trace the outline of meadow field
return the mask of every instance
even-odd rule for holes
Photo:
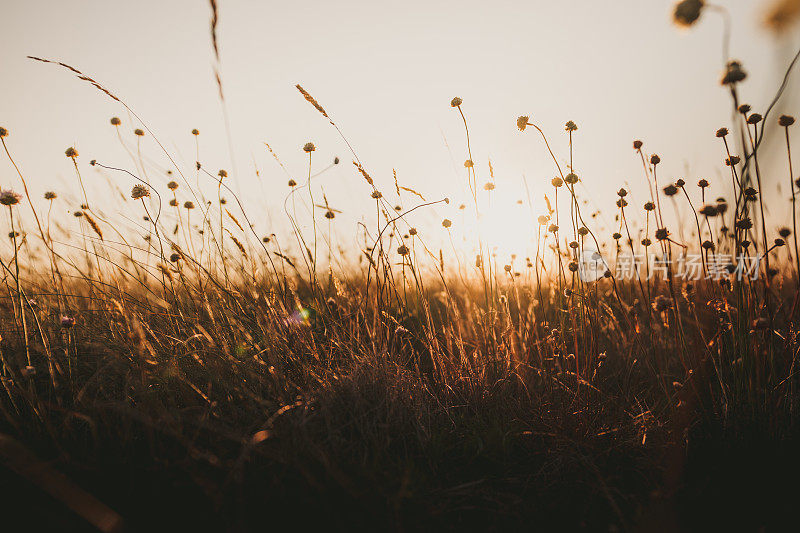
[[[186,130],[196,161],[185,162],[105,81],[57,59],[30,57],[41,68],[78,81],[120,107],[120,115],[101,118],[128,158],[122,161],[64,145],[62,157],[73,173],[73,188],[33,195],[25,160],[16,157],[15,124],[0,123],[3,241],[0,250],[0,508],[10,531],[232,531],[291,530],[784,531],[797,529],[800,430],[798,426],[800,265],[795,203],[800,181],[792,154],[795,118],[776,112],[787,83],[775,88],[770,107],[753,110],[741,92],[748,66],[730,58],[719,78],[731,108],[714,133],[719,171],[712,177],[663,175],[658,148],[635,139],[613,139],[628,146],[647,195],[637,197],[622,183],[603,184],[618,191],[615,204],[594,205],[581,187],[584,177],[572,164],[581,117],[566,117],[559,129],[542,127],[534,116],[507,117],[508,126],[548,156],[549,175],[525,178],[525,233],[535,246],[528,256],[496,248],[504,227],[480,228],[497,186],[491,162],[473,160],[468,90],[446,102],[463,136],[453,148],[467,194],[435,198],[392,175],[373,174],[326,107],[324,96],[297,85],[297,95],[339,136],[346,151],[324,162],[313,142],[297,145],[306,167],[294,168],[267,144],[275,178],[284,182],[271,230],[264,231],[265,213],[249,211],[233,170],[213,167],[204,159],[202,130]],[[362,224],[339,230],[342,213],[318,184],[332,168],[345,168],[357,191]],[[678,3],[674,20],[688,28],[706,4],[689,0]],[[459,215],[417,228],[414,216],[448,205]],[[355,233],[363,246],[355,250],[337,243],[336,231]],[[790,219],[768,215],[777,203],[790,208]],[[763,171],[766,158],[779,159],[781,172]],[[211,39],[216,51],[216,3],[212,1]],[[452,235],[469,224],[469,245]],[[776,148],[764,156],[761,142],[768,134]]]

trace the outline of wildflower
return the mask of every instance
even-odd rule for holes
[[[669,297],[662,295],[657,295],[653,303],[653,308],[658,312],[663,312],[667,310],[672,307],[672,301]]]
[[[778,232],[781,237],[785,239],[786,238],[791,234],[791,230],[789,228],[783,227]]]
[[[671,184],[664,187],[663,191],[666,196],[673,196],[677,194],[678,193],[678,189],[676,185],[672,184]]]
[[[131,195],[132,199],[136,200],[151,196],[150,195],[150,192],[147,187],[141,184],[137,184],[132,188]]]
[[[660,163],[660,158],[657,154],[653,154],[650,158],[650,163],[655,166],[656,165]]]
[[[17,205],[23,197],[21,195],[11,190],[0,190],[0,204],[7,206]]]
[[[371,197],[376,200],[382,198],[382,193],[379,191],[376,190],[371,193]]]
[[[569,120],[565,125],[565,130],[568,131],[576,131],[578,128],[576,124],[571,120]]]
[[[588,234],[589,232],[588,228],[581,226],[583,227],[578,228],[578,233],[580,236],[584,236]]]
[[[65,155],[70,158],[75,158],[79,155],[77,151],[74,147],[70,147],[65,150]]]
[[[680,179],[676,180],[675,185],[680,188],[683,188],[685,184],[685,182],[684,180],[679,178]]]
[[[740,219],[736,221],[735,225],[737,229],[747,230],[751,229],[753,225],[751,220],[748,216]],[[742,245],[744,246],[744,242],[748,241],[742,241]],[[749,246],[749,241],[748,244]]]
[[[315,146],[312,142],[307,142],[303,147],[303,151],[307,153],[311,153],[311,152],[315,151]]]
[[[416,236],[418,232],[416,228],[413,227],[409,229],[409,235],[414,236],[415,234]]]
[[[623,208],[627,206],[628,204],[627,200],[626,200],[623,198],[619,198],[616,203],[617,206],[621,208]]]
[[[65,329],[68,329],[74,326],[75,322],[75,321],[74,317],[66,316],[66,315],[61,317],[60,322],[61,327]]]
[[[226,178],[228,175],[226,170],[222,169],[221,168],[218,172],[218,176],[222,179]]]
[[[451,101],[450,105],[452,106],[450,107],[459,107],[463,102],[462,98],[458,97],[454,97]]]
[[[651,211],[655,210],[655,204],[651,201],[649,201],[644,204],[644,209],[647,211]]]
[[[673,18],[676,24],[688,27],[694,24],[701,15],[704,4],[703,0],[682,0],[676,4],[673,14]]]
[[[762,116],[761,115],[757,113],[752,113],[748,118],[746,123],[754,125],[758,123],[762,120]]]
[[[573,173],[570,173],[565,176],[564,181],[569,184],[573,185],[577,183],[579,179],[577,175]]]
[[[335,217],[335,213],[331,210],[327,210],[325,214],[325,217],[328,219],[334,219]]]
[[[195,207],[192,201],[185,201],[183,205],[184,208],[188,209],[192,209]]]
[[[550,224],[548,228],[548,231],[552,233],[554,233],[558,232],[559,228],[559,226],[555,224]]]
[[[474,165],[473,161],[471,159],[467,159],[464,163],[464,167],[468,168],[472,168]]]
[[[110,119],[110,123],[115,126],[119,126],[121,124],[121,120],[117,117],[113,117]]]
[[[665,228],[660,228],[656,230],[655,235],[656,239],[661,241],[666,240],[667,240],[669,236],[669,231]]]
[[[776,238],[774,241],[774,246],[776,247],[780,247],[785,245],[785,241],[781,238]]]
[[[642,147],[643,146],[643,142],[640,140],[634,140],[633,143],[633,148],[636,150],[640,150]]]
[[[795,120],[794,117],[787,115],[781,115],[779,118],[779,125],[784,127],[788,127],[794,124]]]
[[[616,233],[613,233],[612,237],[614,240],[618,240],[621,239],[622,235],[618,232],[614,232]]]
[[[650,246],[652,242],[649,238],[644,238],[643,240],[642,238],[641,244],[646,247]]]
[[[728,135],[729,132],[727,128],[723,127],[719,129],[718,129],[716,133],[716,137],[721,138],[723,138]]]
[[[529,123],[529,116],[519,116],[517,120],[517,126],[520,131],[524,131]]]
[[[442,222],[442,226],[445,228],[447,228],[451,227],[452,223],[450,220],[445,218]]]
[[[540,215],[538,218],[538,223],[541,225],[545,225],[550,219],[548,216],[544,215]]]
[[[488,191],[491,191],[495,189],[495,184],[491,182],[488,182],[484,185],[484,189]]]
[[[177,207],[179,204],[178,200],[174,198],[169,200],[169,205],[173,207]]]
[[[175,191],[179,186],[179,184],[178,183],[174,181],[170,181],[167,185],[168,189]]]
[[[706,241],[703,241],[701,246],[705,249],[708,250],[714,250],[715,247],[713,243],[709,240],[704,240]]]
[[[198,136],[199,134],[199,130],[195,128],[191,130],[192,135]]]
[[[755,188],[751,187],[747,187],[744,191],[744,194],[745,198],[752,201],[756,199],[758,193]]]
[[[704,204],[699,211],[699,213],[707,217],[715,217],[718,213],[718,206],[711,204]]]
[[[49,191],[44,193],[44,199],[48,200],[52,200],[57,198],[57,194],[55,192]]]
[[[504,271],[510,273],[512,269],[511,265],[507,264],[505,265],[504,266]]]
[[[144,136],[144,132],[142,129],[138,128],[134,130],[134,134],[137,136]]]
[[[742,104],[738,107],[738,111],[742,114],[745,115],[750,112],[751,108],[751,106],[747,104]]]
[[[573,261],[568,264],[568,268],[571,272],[575,272],[577,271],[579,266],[577,262],[576,262]]]
[[[701,188],[706,188],[709,186],[709,182],[705,179],[700,179],[698,182],[698,186]]]
[[[627,194],[627,190],[623,188],[620,188],[617,193],[619,197],[625,197]]]
[[[560,177],[556,177],[551,180],[551,184],[555,187],[557,188],[562,186],[563,185],[563,181]]]
[[[170,256],[170,261],[174,263],[179,261],[180,257],[181,256],[177,253],[172,253]]]
[[[568,246],[573,249],[577,249],[579,245],[576,241],[571,241]]]
[[[721,80],[721,85],[728,85],[737,83],[743,81],[747,75],[743,69],[740,62],[735,60],[730,60],[727,65],[726,70]]]
[[[726,158],[725,162],[727,166],[733,166],[739,163],[740,161],[740,157],[736,155],[732,155],[728,158]]]
[[[297,183],[294,179],[290,179],[288,182],[288,186],[290,187],[294,187],[298,184]]]
[[[2,127],[0,127],[0,138],[4,138],[4,137],[8,136],[9,132],[6,128]]]

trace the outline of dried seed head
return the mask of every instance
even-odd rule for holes
[[[616,205],[621,208],[623,208],[627,206],[628,204],[627,200],[623,199],[625,198],[620,198],[616,201]]]
[[[758,193],[756,189],[752,187],[748,187],[744,190],[744,194],[746,198],[747,197],[751,199],[755,199],[756,198]]]
[[[577,183],[579,179],[577,175],[573,173],[570,173],[566,175],[564,179],[566,183],[573,185]]]
[[[779,235],[784,239],[790,236],[791,232],[790,228],[784,227],[779,230]]]
[[[288,182],[288,186],[290,187],[294,187],[298,184],[297,183],[294,179],[290,179]]]
[[[680,179],[676,180],[675,185],[680,188],[683,188],[685,184],[685,182],[683,179],[679,178]]]
[[[0,204],[6,206],[12,206],[18,204],[21,200],[23,196],[11,190],[0,190]]]
[[[780,247],[785,245],[785,240],[784,242],[783,238],[776,238],[774,241],[774,246],[776,247]]]
[[[753,225],[751,219],[748,217],[742,218],[736,221],[735,225],[737,229],[747,230],[752,228]],[[743,241],[742,244],[743,246],[746,241]],[[749,246],[749,241],[748,244]]]
[[[642,147],[643,146],[643,142],[640,140],[634,140],[633,143],[633,148],[636,150],[640,150]]]
[[[562,186],[563,185],[563,181],[560,177],[556,177],[551,180],[551,184],[555,187],[557,188]]]
[[[718,129],[716,133],[716,137],[721,138],[723,138],[727,136],[729,132],[727,128],[723,127],[719,129]]]
[[[335,217],[335,213],[331,210],[327,210],[325,214],[325,217],[328,219],[334,219]]]
[[[409,235],[413,236],[418,234],[416,233],[418,233],[416,228],[413,227],[409,229]]]
[[[84,216],[84,214],[82,211],[78,210],[73,213],[73,217],[80,218]]]
[[[671,184],[664,187],[663,191],[666,196],[673,196],[677,194],[678,192],[678,188],[675,184]]]
[[[750,112],[751,108],[751,106],[747,104],[742,104],[738,107],[738,111],[742,114],[745,115]]]
[[[579,245],[576,241],[571,241],[568,245],[569,247],[573,249],[577,249]]]
[[[524,131],[529,123],[529,116],[519,116],[517,119],[517,126],[520,131]]]
[[[781,115],[778,121],[780,126],[787,127],[788,127],[794,124],[795,120],[793,116],[787,115]]]
[[[650,162],[652,165],[656,165],[660,163],[660,158],[657,154],[653,154],[650,158]]]
[[[62,316],[60,320],[60,324],[62,328],[67,329],[73,327],[75,323],[75,319],[73,317],[67,316]]]
[[[727,65],[726,70],[721,80],[721,85],[728,85],[738,83],[744,80],[747,75],[743,69],[740,62],[735,60],[730,60]]]
[[[173,207],[177,207],[179,204],[178,200],[174,198],[169,200],[169,205]]]
[[[682,0],[676,4],[673,14],[673,19],[675,23],[681,26],[689,27],[695,23],[701,15],[704,4],[703,0]]]
[[[704,240],[706,241],[703,241],[701,246],[705,249],[708,250],[713,250],[715,247],[713,243],[709,240]]]
[[[119,126],[121,124],[121,120],[117,117],[113,117],[110,119],[110,123],[115,126]]]
[[[571,272],[577,272],[579,266],[577,262],[572,261],[572,262],[569,263],[568,268]]]
[[[56,193],[51,191],[47,191],[44,195],[44,199],[49,200],[53,200],[57,198],[57,194]]]
[[[403,244],[397,248],[397,253],[402,256],[405,256],[409,254],[409,248],[405,245]]]
[[[725,162],[727,166],[733,166],[739,163],[740,161],[740,157],[736,155],[732,155],[728,158],[726,158]]]
[[[649,201],[644,204],[644,209],[647,211],[652,211],[654,210],[656,206],[655,205],[652,201]]]
[[[700,179],[698,182],[698,186],[701,188],[706,188],[709,186],[709,182],[705,179]]]
[[[315,151],[315,146],[312,142],[307,142],[303,147],[303,151],[307,153],[311,153],[311,152]]]
[[[559,228],[559,226],[555,224],[550,224],[548,228],[548,231],[552,233],[554,233],[558,232]]]
[[[450,105],[452,106],[450,107],[456,107],[460,106],[463,102],[462,98],[458,97],[454,97],[451,101]]]
[[[176,253],[172,253],[170,256],[170,261],[174,263],[179,261],[181,257],[180,254]]]
[[[227,171],[223,169],[220,169],[218,172],[218,176],[221,178],[226,178],[228,175]]]
[[[571,120],[569,120],[565,125],[565,130],[568,131],[576,131],[578,128],[576,124]]]
[[[65,155],[70,158],[75,158],[79,155],[77,151],[74,147],[70,147],[65,150]]]
[[[488,182],[484,185],[484,189],[488,191],[490,191],[494,190],[496,186],[495,185],[493,182]]]
[[[468,168],[472,168],[474,165],[473,161],[471,159],[467,159],[464,163],[464,167]]]
[[[538,223],[541,225],[545,225],[550,219],[550,217],[545,215],[540,215],[538,218]]]
[[[667,229],[665,228],[660,228],[655,231],[655,236],[657,240],[661,241],[665,240],[669,238],[669,233]]]
[[[667,310],[672,307],[672,301],[669,297],[662,295],[657,295],[653,303],[653,308],[658,312],[663,312]]]
[[[444,219],[442,222],[442,226],[445,228],[447,228],[451,227],[452,223],[449,219]]]
[[[142,129],[138,128],[134,130],[134,134],[137,136],[144,136],[144,132]]]
[[[747,122],[749,124],[757,124],[762,120],[762,116],[761,115],[757,113],[753,113],[748,117]]]
[[[192,201],[185,201],[183,205],[184,208],[189,209],[194,209],[195,206]]]
[[[191,130],[192,135],[197,136],[199,135],[199,130],[195,128]]]
[[[713,204],[704,204],[698,212],[703,215],[707,217],[715,217],[718,213],[718,206]]]
[[[628,194],[626,189],[624,188],[620,188],[617,193],[620,198],[624,197]]]
[[[170,181],[167,185],[168,189],[175,191],[179,186],[179,184],[178,183],[174,181]]]
[[[589,232],[588,228],[582,226],[578,228],[578,233],[580,236],[584,236],[588,234]]]
[[[382,193],[379,191],[376,190],[371,193],[371,197],[376,200],[382,198]]]
[[[617,240],[621,239],[622,235],[618,232],[616,232],[612,234],[612,238],[615,240]]]
[[[3,127],[0,127],[0,138],[3,138],[9,135],[9,130]]]
[[[132,189],[131,195],[132,199],[136,200],[151,196],[150,195],[150,192],[147,187],[141,184],[136,184]]]

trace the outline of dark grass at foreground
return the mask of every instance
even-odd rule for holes
[[[292,524],[294,528],[430,530],[460,530],[513,528],[574,530],[755,530],[792,524],[798,473],[795,377],[790,372],[798,348],[793,330],[775,322],[775,332],[749,330],[751,353],[735,348],[736,335],[722,333],[710,353],[693,337],[680,349],[666,322],[643,322],[637,335],[612,318],[632,312],[608,299],[608,318],[597,327],[595,342],[607,348],[603,360],[585,361],[587,380],[566,369],[568,357],[539,358],[537,343],[518,341],[542,328],[532,312],[510,313],[508,308],[534,309],[526,297],[486,314],[467,291],[444,301],[429,294],[426,314],[360,305],[360,286],[341,286],[323,306],[309,307],[307,321],[281,320],[293,313],[273,291],[218,291],[213,310],[187,319],[189,297],[169,311],[135,305],[146,298],[133,286],[125,299],[99,299],[79,310],[79,324],[59,331],[57,305],[40,297],[36,313],[49,344],[57,387],[48,372],[5,378],[0,427],[122,516],[132,530],[262,530],[270,524]],[[3,469],[4,504],[13,521],[33,526],[57,522],[83,527],[81,520],[24,478]],[[3,354],[6,361],[24,360],[26,350],[13,335],[13,313],[7,299],[3,303]],[[742,379],[743,357],[762,365],[769,350],[776,373],[757,386]],[[709,357],[681,384],[672,379],[682,373],[678,353],[707,352]],[[709,296],[695,293],[678,302],[686,323],[693,321],[691,307]],[[45,347],[31,338],[33,360],[44,360]],[[699,328],[711,336],[717,326],[709,319]],[[299,289],[297,301],[315,301]]]

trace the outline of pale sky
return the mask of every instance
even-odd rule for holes
[[[468,119],[480,186],[487,180],[490,157],[498,186],[491,201],[496,232],[523,227],[497,239],[510,249],[533,230],[528,212],[518,214],[515,202],[526,195],[521,177],[525,173],[537,211],[556,171],[535,131],[518,132],[514,121],[524,113],[544,129],[562,163],[568,156],[564,122],[576,121],[574,168],[583,181],[586,197],[601,207],[608,222],[613,221],[615,191],[626,182],[637,199],[645,199],[641,165],[630,145],[633,139],[643,139],[646,150],[660,154],[662,185],[681,176],[690,184],[705,176],[715,184],[709,196],[729,195],[722,148],[714,133],[719,126],[730,126],[730,101],[720,84],[722,23],[718,14],[709,11],[688,31],[671,24],[671,2],[634,0],[402,2],[351,1],[255,2],[220,0],[219,38],[222,74],[234,148],[235,168],[229,153],[224,121],[212,71],[208,3],[200,0],[55,2],[3,0],[0,9],[1,125],[12,131],[7,141],[37,198],[51,188],[66,197],[56,210],[75,209],[78,189],[71,163],[63,154],[68,145],[77,147],[91,201],[111,198],[106,181],[87,165],[89,158],[134,170],[133,163],[119,142],[108,118],[120,116],[124,138],[136,149],[132,129],[139,126],[118,104],[62,69],[25,59],[29,54],[61,60],[97,79],[134,109],[186,168],[193,168],[195,157],[191,128],[200,129],[200,158],[210,170],[227,169],[241,191],[260,234],[286,228],[281,209],[288,179],[263,146],[267,141],[300,183],[307,172],[303,143],[314,141],[313,166],[318,171],[338,155],[343,163],[316,180],[333,206],[345,212],[335,221],[344,246],[355,242],[356,221],[375,212],[368,188],[351,163],[352,157],[332,127],[294,89],[298,82],[314,95],[339,125],[379,187],[394,204],[392,168],[402,183],[432,199],[450,196],[452,204],[417,212],[413,224],[434,229],[445,215],[459,225],[458,205],[469,198],[463,162],[467,156],[462,122],[449,100],[460,95]],[[732,21],[731,57],[741,60],[750,77],[741,87],[742,99],[763,113],[800,41],[798,29],[780,39],[762,27],[764,2],[739,0],[727,3]],[[772,210],[776,217],[788,214],[786,160],[775,150],[775,162],[765,162],[770,189],[782,183],[784,193]],[[798,71],[771,120],[783,112],[799,116]],[[0,185],[20,187],[5,155],[0,158]],[[142,141],[142,151],[159,164],[166,161],[148,134]],[[111,175],[125,192],[133,183],[126,175]],[[407,195],[404,208],[417,202]],[[254,160],[263,181],[255,177]]]

